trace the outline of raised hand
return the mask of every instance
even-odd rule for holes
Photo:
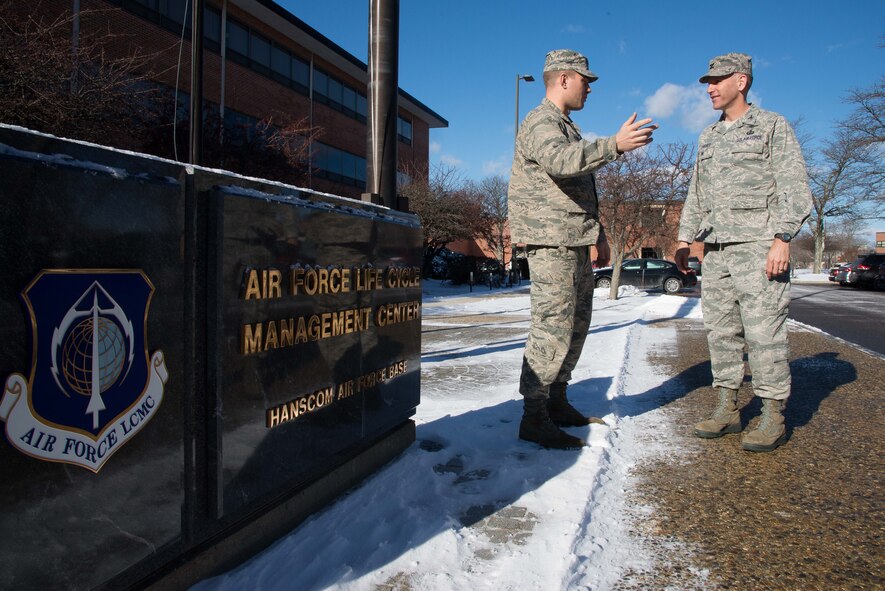
[[[637,121],[637,113],[634,112],[631,116],[621,127],[616,136],[617,149],[619,153],[625,153],[646,145],[653,141],[652,135],[653,131],[657,129],[658,125],[651,123],[652,119],[648,118]]]

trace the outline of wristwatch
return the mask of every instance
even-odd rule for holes
[[[789,243],[792,239],[793,236],[789,233],[776,233],[773,238],[779,239],[784,242]]]

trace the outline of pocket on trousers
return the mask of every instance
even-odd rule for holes
[[[530,355],[533,360],[543,363],[547,363],[553,361],[556,356],[556,348],[552,346],[542,344],[535,341],[530,344]]]

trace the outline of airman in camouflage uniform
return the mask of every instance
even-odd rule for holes
[[[747,346],[754,393],[763,400],[763,416],[756,430],[743,435],[742,446],[751,451],[772,451],[785,440],[782,411],[791,389],[786,322],[790,297],[789,242],[806,220],[812,207],[804,159],[792,128],[781,115],[766,111],[746,102],[752,79],[752,59],[744,54],[732,53],[714,58],[699,82],[706,83],[714,108],[724,113],[718,122],[706,128],[700,136],[697,159],[679,227],[676,261],[684,270],[687,266],[688,248],[693,240],[702,240],[705,246],[702,305],[713,374],[713,387],[719,391],[719,402],[711,418],[696,425],[695,434],[708,439],[742,430],[737,405],[737,391],[744,378],[743,348]]]
[[[617,135],[592,141],[583,139],[579,127],[568,117],[571,111],[581,109],[597,76],[589,70],[586,57],[572,50],[555,50],[547,54],[544,70],[546,96],[542,103],[528,114],[518,132],[508,194],[512,242],[526,244],[531,274],[531,298],[532,320],[523,360],[520,390],[524,397],[525,409],[519,432],[520,438],[556,448],[581,447],[585,442],[560,430],[558,426],[580,426],[601,420],[585,417],[569,404],[564,391],[580,355],[589,329],[594,284],[590,248],[596,244],[599,264],[607,264],[610,253],[598,216],[598,202],[593,171],[617,158],[619,154],[649,144],[654,127],[648,119],[637,122],[635,113],[621,128]]]

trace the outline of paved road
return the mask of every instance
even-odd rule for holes
[[[885,291],[877,291],[853,288],[844,288],[837,285],[813,284],[793,284],[791,290],[790,319],[818,328],[830,334],[885,356]]]

